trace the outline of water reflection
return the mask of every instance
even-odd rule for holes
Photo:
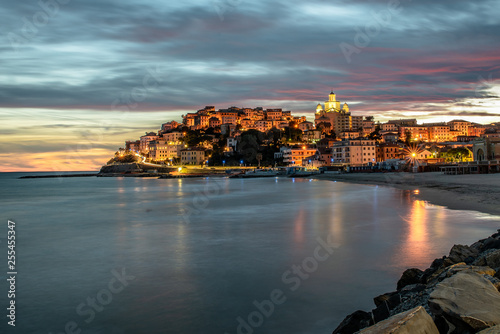
[[[294,240],[296,244],[302,245],[304,241],[304,226],[306,218],[306,211],[303,206],[301,206],[296,217],[295,216],[294,227]]]
[[[423,268],[429,265],[431,260],[429,257],[429,250],[436,246],[431,241],[446,235],[446,230],[444,225],[448,218],[446,214],[446,208],[432,205],[424,201],[412,199],[410,191],[403,193],[405,199],[410,207],[408,214],[400,217],[406,225],[406,232],[404,232],[399,254],[395,254],[396,262],[403,263],[409,263],[413,266]]]

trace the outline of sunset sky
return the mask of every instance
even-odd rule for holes
[[[32,0],[4,3],[0,12],[1,37],[0,42],[0,171],[30,171],[97,170],[128,139],[136,139],[148,130],[157,130],[161,124],[208,105],[224,108],[230,106],[271,108],[278,107],[312,117],[317,103],[325,101],[330,90],[334,90],[340,100],[349,104],[354,115],[374,115],[380,122],[392,118],[417,117],[421,122],[444,121],[458,118],[483,123],[500,121],[500,1],[413,0],[389,1],[348,0],[342,1],[284,1],[208,0],[162,1]]]

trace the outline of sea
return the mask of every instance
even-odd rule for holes
[[[424,269],[436,258],[446,255],[454,244],[470,244],[495,232],[500,226],[500,217],[472,211],[451,210],[416,199],[415,192],[382,186],[361,185],[303,178],[271,178],[249,179],[209,178],[174,179],[105,177],[18,179],[27,173],[0,173],[0,260],[0,285],[0,333],[81,333],[85,334],[156,333],[212,333],[229,334],[286,333],[290,334],[331,333],[345,316],[357,310],[374,309],[373,297],[396,289],[397,281],[405,269],[413,267]],[[15,266],[9,269],[7,255],[15,249]],[[15,327],[10,324],[11,306],[15,302]],[[14,230],[15,246],[8,249],[9,233]]]

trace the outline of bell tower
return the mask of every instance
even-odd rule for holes
[[[340,108],[340,102],[336,100],[336,94],[332,91],[329,95],[329,99],[326,103],[325,101],[325,111],[331,111],[329,112],[336,111],[338,112]]]

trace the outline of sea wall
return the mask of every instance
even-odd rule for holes
[[[155,170],[159,173],[168,173],[177,169],[174,167],[166,167],[154,166],[145,164],[137,163],[125,163],[121,164],[104,165],[98,173],[102,175],[107,174],[118,174],[151,172]]]
[[[465,245],[454,245],[448,255],[434,260],[430,267],[423,271],[416,268],[407,269],[397,283],[396,290],[381,295],[374,298],[375,309],[368,311],[359,310],[347,316],[332,334],[372,333],[500,333],[500,229],[498,232],[469,246]]]

